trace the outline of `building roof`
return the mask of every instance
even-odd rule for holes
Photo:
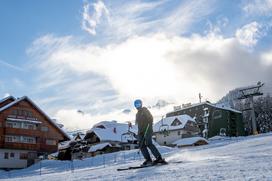
[[[13,96],[10,96],[6,97],[0,100],[0,104],[6,101],[7,100],[12,99],[14,102],[15,98]]]
[[[155,132],[159,132],[163,130],[160,130],[164,128],[168,130],[173,130],[182,129],[184,128],[188,121],[192,121],[195,122],[195,120],[193,118],[186,114],[182,115],[174,116],[164,118],[162,119],[153,126],[154,133]],[[176,119],[180,121],[181,124],[175,126],[171,126],[172,124]]]
[[[190,138],[183,138],[176,141],[172,143],[173,145],[178,146],[185,146],[192,145],[199,141],[203,141],[207,143],[209,142],[204,138],[202,137],[192,137]]]
[[[94,125],[94,127],[93,128],[87,131],[86,136],[91,133],[95,133],[102,143],[102,141],[111,141],[126,142],[129,140],[131,140],[131,138],[127,136],[122,136],[123,134],[128,133],[128,124],[122,123],[118,123],[115,121],[104,121]],[[130,132],[137,134],[137,128],[134,124],[131,129],[130,127]],[[103,128],[99,126],[103,125]],[[134,136],[133,139],[134,140],[135,140]]]
[[[99,150],[101,150],[108,146],[112,147],[110,146],[112,146],[110,143],[106,142],[105,143],[101,143],[94,145],[89,148],[88,152],[95,152]]]
[[[72,146],[69,144],[73,141],[71,140],[67,140],[69,141],[64,141],[59,143],[58,145],[58,149],[61,150],[66,149]]]
[[[242,112],[229,107],[227,107],[223,105],[217,104],[213,104],[209,102],[201,102],[203,103],[199,103],[193,104],[187,107],[179,109],[180,110],[173,111],[169,113],[177,112],[183,110],[189,109],[195,107],[203,105],[208,105],[215,108],[220,109],[221,109],[234,112],[238,113],[242,113]]]
[[[43,114],[50,123],[56,128],[69,140],[70,140],[70,138],[68,134],[62,129],[59,127],[58,126],[50,117],[35,104],[31,99],[26,96],[23,96],[23,97],[16,99],[12,102],[0,108],[0,112],[1,112],[7,109],[24,100],[28,101],[31,104],[42,114]]]
[[[78,138],[82,140],[83,140],[85,136],[86,135],[82,133],[78,133],[74,136],[73,136],[72,140],[76,140]]]

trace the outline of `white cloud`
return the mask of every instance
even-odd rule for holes
[[[24,72],[25,70],[20,67],[16,66],[1,60],[0,58],[0,65],[1,65],[8,68],[19,71]]]
[[[149,2],[137,1],[126,1],[126,3],[120,2],[122,3],[115,2],[109,5],[108,6],[101,1],[91,4],[85,2],[82,24],[83,29],[95,36],[98,30],[100,37],[117,40],[121,40],[131,36],[162,32],[170,34],[179,34],[187,32],[192,24],[204,18],[208,15],[213,12],[213,0],[205,0],[193,1],[187,0],[177,3],[171,6],[172,1],[164,0],[162,1],[153,1]],[[160,9],[164,6],[170,6],[166,13]],[[100,22],[101,17],[105,17],[106,21]],[[90,7],[94,7],[94,12],[90,13]]]
[[[261,31],[262,26],[256,22],[255,21],[250,23],[246,25],[245,25],[241,28],[236,31],[236,34],[235,34],[239,42],[243,45],[248,47],[252,47],[256,45],[258,41],[258,39],[262,37],[263,35],[263,33]]]
[[[244,4],[243,10],[250,15],[259,15],[264,16],[262,15],[272,16],[272,0],[253,0],[249,1],[245,6]]]
[[[92,35],[95,35],[96,33],[96,27],[101,23],[101,19],[104,17],[108,20],[109,12],[103,1],[99,0],[92,4],[89,4],[87,1],[84,5],[83,10],[82,28],[86,31]],[[90,14],[91,9],[93,11],[91,15]]]
[[[220,19],[215,26],[211,26],[210,31],[204,36],[196,34],[189,37],[181,36],[184,32],[188,31],[193,24],[213,12],[213,1],[199,0],[201,1],[182,1],[167,12],[159,12],[160,8],[171,1],[148,2],[136,1],[109,6],[97,0],[94,4],[86,3],[84,7],[83,18],[84,29],[93,35],[97,34],[98,43],[84,43],[72,36],[60,37],[49,35],[38,38],[29,49],[28,52],[34,63],[32,67],[43,73],[37,77],[35,91],[41,93],[46,92],[47,96],[40,101],[50,110],[50,114],[59,118],[69,128],[77,127],[84,128],[100,121],[116,119],[122,121],[134,120],[134,112],[128,115],[121,114],[120,110],[127,108],[132,108],[132,103],[135,98],[143,98],[146,105],[151,105],[159,99],[170,100],[178,104],[198,101],[198,95],[200,91],[206,100],[216,101],[231,89],[243,85],[251,84],[260,80],[266,81],[270,80],[271,74],[268,67],[262,63],[265,58],[254,55],[249,51],[245,50],[243,46],[253,47],[263,35],[260,29],[263,28],[257,22],[253,22],[237,30],[235,37],[225,38],[221,33],[221,29],[229,23],[227,18]],[[160,117],[163,111],[152,109],[154,115]],[[104,42],[99,41],[105,37],[111,39]],[[84,115],[78,113],[77,109],[84,110]]]
[[[49,76],[42,76],[43,83],[37,82],[39,88],[41,84],[47,84],[43,91],[50,90],[53,97],[59,97],[59,99],[55,99],[50,100],[50,109],[55,109],[54,113],[70,127],[73,125],[82,127],[91,120],[98,121],[115,119],[126,120],[130,119],[119,115],[121,109],[132,108],[132,103],[135,98],[143,98],[148,106],[153,104],[156,100],[161,99],[172,100],[177,103],[195,102],[198,101],[198,94],[200,91],[205,98],[211,101],[215,101],[222,97],[226,92],[238,86],[245,85],[262,80],[264,81],[269,80],[270,74],[267,68],[259,61],[260,58],[243,49],[236,38],[225,38],[219,35],[213,34],[209,34],[206,36],[195,35],[191,37],[169,36],[161,33],[152,35],[131,37],[124,42],[108,44],[104,46],[99,46],[91,44],[84,44],[77,42],[74,38],[56,37],[52,36],[49,38],[41,37],[47,41],[37,40],[29,51],[35,58],[37,67],[43,74]],[[67,116],[65,110],[75,111],[81,109],[92,117],[87,117],[79,118],[83,124],[78,125]],[[56,80],[59,82],[50,84],[50,82]],[[36,50],[39,54],[34,54]],[[53,49],[49,47],[52,45]]]
[[[261,55],[262,61],[264,64],[265,65],[269,65],[267,66],[272,65],[272,51],[268,51],[270,52],[266,52]]]

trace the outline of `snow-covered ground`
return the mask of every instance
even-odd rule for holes
[[[140,164],[144,160],[137,154],[137,150],[127,151],[104,155],[82,160],[76,160],[73,162],[74,170],[71,170],[72,163],[68,161],[44,161],[38,164],[32,166],[26,169],[12,171],[8,172],[0,170],[0,179],[7,180],[46,180],[50,181],[57,180],[81,180],[153,180],[210,180],[214,181],[218,180],[262,180],[260,181],[272,180],[272,133],[255,136],[232,138],[217,139],[211,140],[209,145],[180,149],[176,149],[164,147],[160,147],[160,150],[166,159],[171,164],[167,165],[134,170],[117,172],[116,169]],[[174,161],[183,161],[183,163],[171,163]]]

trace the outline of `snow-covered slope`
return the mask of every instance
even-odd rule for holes
[[[209,145],[179,149],[159,147],[164,156],[170,163],[169,165],[133,170],[118,172],[116,168],[138,165],[144,160],[137,154],[137,150],[128,151],[99,156],[83,160],[73,161],[74,171],[71,171],[71,162],[65,161],[42,161],[42,170],[40,170],[40,164],[36,164],[29,168],[10,172],[0,171],[0,179],[9,180],[67,180],[143,180],[219,180],[268,180],[272,180],[272,133],[262,135],[246,137],[215,139],[209,141]],[[183,163],[171,163],[174,161],[183,161]]]

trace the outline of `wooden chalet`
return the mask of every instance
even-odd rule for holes
[[[33,101],[26,96],[17,99],[12,96],[0,100],[0,168],[23,168],[33,164],[38,157],[50,154],[56,152],[58,149],[58,143],[70,139],[68,135],[51,119],[47,116],[45,112],[40,109]]]

